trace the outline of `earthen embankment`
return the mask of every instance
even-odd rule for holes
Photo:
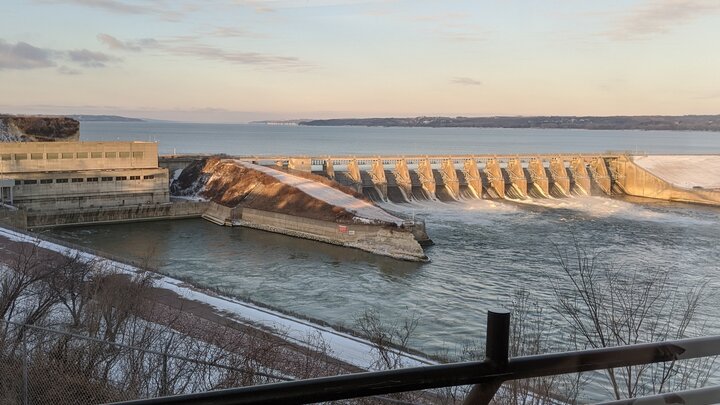
[[[364,199],[355,191],[318,176],[306,173],[301,175],[276,169],[228,159],[209,158],[191,165],[181,173],[171,187],[174,195],[199,196],[213,201],[203,217],[218,224],[243,226],[360,249],[374,253],[406,260],[420,261],[427,260],[422,248],[414,238],[410,224],[388,213]]]

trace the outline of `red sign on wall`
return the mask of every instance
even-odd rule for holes
[[[338,232],[343,233],[347,233],[348,231],[348,227],[344,225],[338,225]]]

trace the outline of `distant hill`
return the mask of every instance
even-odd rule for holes
[[[372,126],[395,127],[467,127],[490,128],[542,128],[624,130],[684,130],[707,131],[720,131],[720,115],[688,115],[686,116],[612,116],[604,117],[582,116],[556,116],[510,117],[506,116],[490,117],[422,117],[400,118],[373,118],[310,120],[298,122],[299,125],[316,126]]]
[[[111,122],[144,122],[145,120],[137,118],[133,118],[113,115],[69,115],[67,116],[82,122],[98,121]]]
[[[251,121],[247,124],[266,125],[298,125],[306,121],[309,121],[306,119],[301,119],[297,120],[269,120],[255,121]]]

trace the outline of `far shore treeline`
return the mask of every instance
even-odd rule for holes
[[[315,126],[372,126],[395,127],[468,127],[491,128],[550,128],[573,129],[624,130],[681,130],[704,131],[720,131],[720,115],[687,115],[685,116],[611,116],[603,117],[581,116],[511,116],[483,117],[422,117],[400,118],[357,118],[341,119],[307,120],[295,122],[300,125]]]

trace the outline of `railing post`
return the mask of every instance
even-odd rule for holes
[[[27,330],[24,328],[22,328],[22,337],[23,357],[22,376],[23,380],[22,387],[22,401],[23,405],[29,405],[29,398],[28,394],[29,378],[28,374],[29,362],[29,358],[27,347]]]
[[[490,363],[499,374],[508,364],[509,350],[510,324],[510,312],[503,310],[489,310],[487,317],[487,325],[486,340],[485,361]],[[463,402],[464,405],[487,405],[492,399],[504,380],[499,378],[494,381],[475,385]]]

